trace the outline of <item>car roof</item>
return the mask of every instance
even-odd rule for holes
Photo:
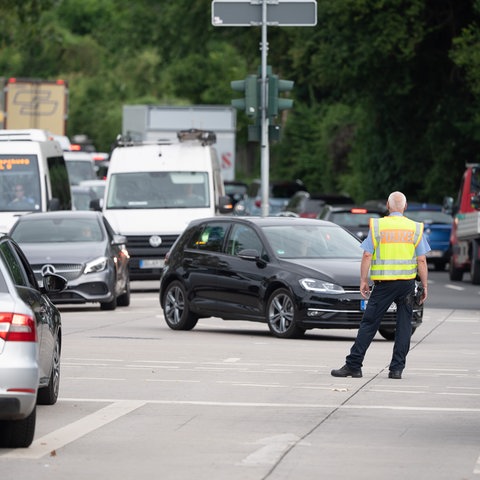
[[[380,208],[372,208],[364,205],[348,204],[343,205],[328,205],[329,209],[334,213],[341,212],[364,213],[378,213],[383,215],[385,212],[385,210]],[[352,212],[353,210],[357,210],[356,212]]]
[[[420,210],[437,211],[441,211],[443,210],[443,206],[439,204],[428,203],[412,202],[408,202],[407,200],[407,207],[405,211],[414,210]]]
[[[323,220],[299,217],[275,216],[259,217],[261,216],[227,216],[223,217],[219,216],[220,217],[212,217],[199,219],[191,221],[191,225],[196,224],[200,224],[210,222],[217,222],[253,224],[260,227],[271,226],[296,225],[324,226],[328,225],[337,227],[338,225],[332,222]]]
[[[57,210],[59,211],[41,212],[36,212],[28,213],[19,217],[17,221],[28,221],[38,219],[70,218],[79,219],[84,218],[101,217],[102,213],[97,211],[87,210]]]

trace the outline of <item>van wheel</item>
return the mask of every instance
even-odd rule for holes
[[[198,321],[198,316],[190,312],[185,287],[178,281],[174,281],[168,285],[163,296],[163,303],[164,317],[167,324],[172,330],[190,330],[194,328]]]
[[[478,241],[472,241],[472,245],[471,266],[471,280],[472,284],[476,285],[480,285],[480,259],[478,258],[479,252],[480,247]]]
[[[463,275],[463,270],[455,267],[454,264],[453,256],[452,256],[449,263],[449,277],[451,281],[462,281]]]

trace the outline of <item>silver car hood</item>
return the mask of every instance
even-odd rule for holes
[[[57,263],[84,263],[101,256],[105,256],[105,243],[101,242],[76,242],[74,243],[49,243],[35,244],[25,243],[20,245],[28,260],[32,264]]]

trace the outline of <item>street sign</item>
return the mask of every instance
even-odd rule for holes
[[[258,26],[262,25],[262,0],[212,0],[212,25],[217,27],[246,26]],[[267,4],[267,13],[266,24],[269,26],[315,26],[317,22],[317,5],[315,0],[266,0]]]

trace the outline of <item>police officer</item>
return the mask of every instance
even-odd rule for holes
[[[410,345],[412,329],[411,323],[415,288],[415,279],[418,273],[423,289],[420,304],[427,299],[427,290],[428,268],[425,254],[431,249],[423,234],[423,223],[417,223],[403,216],[407,203],[405,195],[399,191],[389,194],[387,205],[390,215],[383,218],[371,218],[369,233],[361,245],[364,251],[361,263],[361,271],[360,288],[361,294],[368,302],[354,343],[343,367],[330,371],[333,377],[363,377],[361,369],[366,352],[378,330],[381,320],[391,304],[395,302],[397,306],[396,331],[392,357],[389,368],[389,378],[401,379]],[[371,293],[368,279],[368,272],[374,284]]]

